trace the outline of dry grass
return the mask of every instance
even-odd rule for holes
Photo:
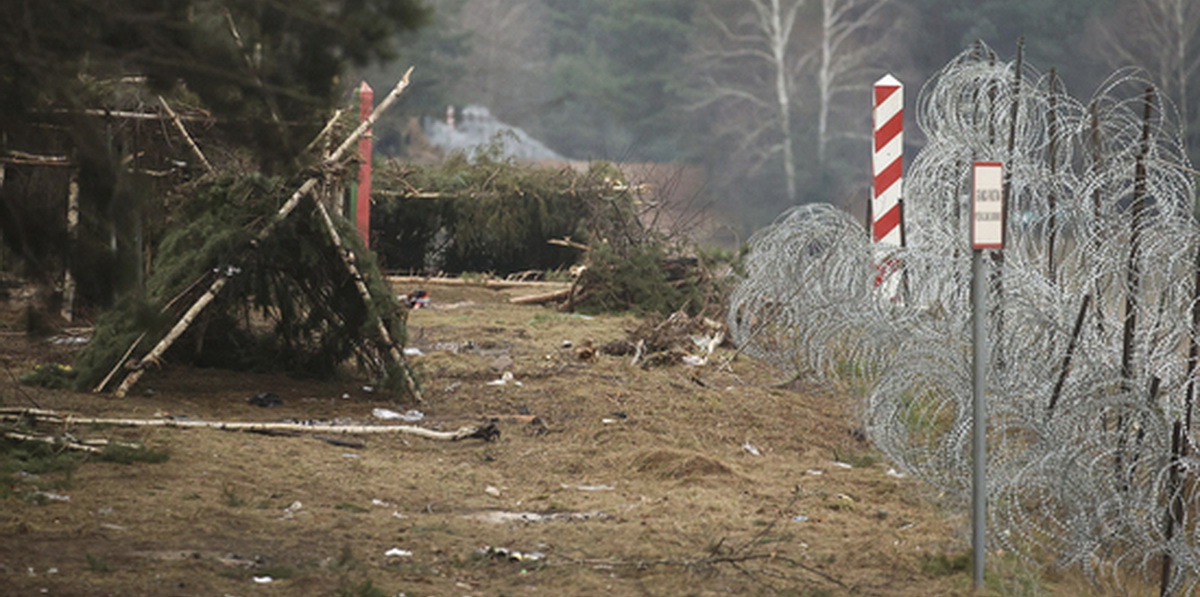
[[[848,399],[822,387],[777,388],[778,374],[747,358],[737,358],[727,367],[636,369],[624,358],[600,355],[580,361],[573,346],[621,339],[640,322],[626,317],[582,318],[535,306],[511,306],[505,293],[474,288],[432,289],[435,309],[413,311],[408,322],[426,392],[423,425],[449,429],[484,418],[497,417],[503,434],[498,441],[449,443],[399,436],[370,436],[361,450],[336,447],[307,436],[283,437],[205,430],[76,429],[79,433],[137,440],[172,457],[161,464],[89,461],[75,469],[61,492],[69,501],[20,500],[29,477],[16,477],[0,512],[0,582],[7,594],[98,595],[528,595],[971,595],[966,571],[930,567],[931,558],[962,554],[965,526],[927,501],[917,482],[885,475],[889,465],[856,437]],[[285,418],[370,420],[373,407],[410,408],[363,389],[362,382],[323,383],[168,366],[149,375],[126,400],[3,384],[0,393],[6,406],[39,406],[90,415],[150,418],[164,413],[206,419],[273,422]],[[1,364],[16,374],[39,362],[69,359],[69,349],[11,334],[0,336]],[[493,512],[542,514],[539,522],[482,522]],[[245,401],[261,392],[275,392],[284,405],[266,410]],[[544,555],[517,560],[479,551],[487,546]],[[506,367],[522,385],[488,385]],[[718,365],[734,354],[724,347],[716,352]],[[539,424],[504,416],[536,414]],[[854,469],[836,466],[835,459],[856,463]],[[412,555],[388,556],[393,547]]]

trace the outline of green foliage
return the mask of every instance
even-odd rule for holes
[[[175,109],[213,117],[205,123],[187,125],[217,168],[234,161],[275,174],[303,169],[303,147],[324,124],[334,102],[343,99],[345,70],[396,55],[397,33],[413,31],[428,15],[424,0],[355,0],[351,1],[189,0],[63,0],[51,2],[0,1],[0,111],[0,150],[67,156],[78,168],[11,168],[0,188],[0,241],[17,257],[3,264],[44,285],[69,266],[77,274],[79,306],[110,306],[114,298],[140,286],[145,248],[156,244],[173,186],[202,171],[173,126],[147,126],[144,120],[98,117],[93,110],[159,111],[158,97],[165,97]],[[80,216],[78,238],[69,242],[63,216],[69,174],[78,174]],[[227,243],[229,238],[204,238],[202,242]]]
[[[5,130],[5,119],[19,120],[29,110],[51,104],[72,106],[86,89],[87,78],[106,79],[133,73],[145,74],[157,92],[183,84],[214,114],[241,121],[234,131],[243,142],[264,152],[293,155],[292,130],[278,123],[301,122],[320,128],[311,116],[328,106],[338,90],[339,77],[347,66],[395,56],[395,33],[419,26],[427,15],[420,0],[358,0],[351,2],[235,0],[221,3],[201,0],[148,3],[143,0],[64,0],[56,2],[7,2],[0,4],[0,23],[22,23],[21,27],[0,28],[0,45],[21,50],[0,55],[0,131]],[[239,40],[231,34],[230,22],[237,29]]]
[[[387,198],[372,213],[374,245],[390,269],[462,272],[487,271],[503,275],[531,270],[560,271],[582,259],[588,267],[579,282],[582,291],[573,307],[585,312],[626,311],[667,314],[682,310],[693,315],[701,313],[720,314],[725,289],[713,273],[719,267],[735,267],[740,256],[716,251],[689,258],[674,240],[644,224],[642,219],[653,219],[639,197],[623,183],[624,175],[609,163],[596,162],[583,174],[569,168],[557,169],[523,166],[501,157],[496,144],[469,159],[460,153],[436,168],[392,167],[381,171],[375,187]],[[568,237],[589,247],[587,251],[548,244],[550,240]],[[426,195],[434,198],[392,198],[403,193]]]
[[[35,490],[67,483],[75,469],[83,462],[84,458],[80,453],[57,450],[55,446],[40,442],[25,442],[13,439],[0,438],[0,498],[7,498],[17,493],[21,482],[32,483]]]
[[[279,371],[307,377],[332,378],[351,360],[382,377],[384,387],[394,387],[402,372],[379,369],[377,356],[388,349],[379,339],[377,316],[388,326],[394,341],[403,342],[405,336],[399,306],[372,258],[348,224],[335,217],[335,225],[346,249],[350,250],[374,300],[366,305],[310,199],[306,199],[260,242],[253,237],[289,194],[281,179],[227,176],[193,188],[176,226],[163,238],[144,294],[130,295],[98,320],[93,342],[79,355],[77,389],[90,388],[103,378],[139,337],[144,336],[133,356],[144,355],[219,276],[229,277],[218,298],[197,317],[167,353],[168,360],[204,366],[256,371]]]
[[[438,199],[402,199],[379,195],[372,216],[374,246],[389,269],[436,271],[440,270],[509,273],[531,269],[554,270],[570,264],[578,257],[578,250],[546,244],[549,239],[568,237],[586,241],[585,224],[590,213],[589,198],[603,181],[594,171],[582,175],[572,170],[522,166],[500,155],[498,143],[470,158],[460,153],[438,166],[426,168],[396,167],[378,169],[375,187],[381,190],[401,191],[409,188],[437,192]]]
[[[36,365],[33,370],[20,378],[22,384],[53,389],[64,389],[72,387],[76,372],[71,366],[58,364]]]
[[[661,247],[654,245],[639,247],[620,255],[606,242],[593,247],[589,255],[589,268],[582,283],[586,290],[576,304],[576,308],[582,312],[589,313],[620,311],[631,311],[638,314],[667,313],[682,309],[694,313],[700,305],[692,300],[696,298],[685,293],[686,288],[671,286],[662,265],[665,255]]]

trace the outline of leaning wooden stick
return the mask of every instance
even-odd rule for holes
[[[163,97],[159,94],[158,99],[165,110],[187,143],[189,147],[209,174],[216,172],[214,168],[196,143],[179,117]]]
[[[372,112],[368,118],[360,123],[359,127],[325,160],[327,165],[340,160],[344,155],[375,123],[385,110],[389,108],[409,85],[411,75],[414,67],[410,67],[397,84]]]
[[[4,431],[2,436],[20,441],[45,443],[48,444],[61,446],[68,449],[92,453],[99,453],[103,451],[102,448],[97,447],[75,442],[63,441],[57,438],[50,436],[39,436],[13,431]]]
[[[373,299],[360,272],[357,267],[352,253],[345,247],[330,215],[322,202],[317,201],[316,205],[332,242],[342,261],[354,282],[356,288],[365,305],[369,310]],[[397,345],[394,341],[382,316],[376,314],[375,321],[381,342],[387,349],[389,354],[401,372],[406,388],[418,402],[423,402],[420,391],[410,373],[405,358]]]
[[[156,362],[187,328],[199,314],[216,296],[228,281],[230,275],[220,275],[210,287],[185,314],[166,336],[144,357],[139,360],[114,393],[116,397],[123,398],[144,373],[147,364]],[[395,100],[408,85],[413,68],[411,66],[401,80],[383,102],[375,109],[367,120],[347,138],[339,148],[325,160],[326,165],[331,165],[341,159],[348,150],[369,128],[369,124],[373,123]],[[256,235],[253,243],[257,244],[269,236],[279,224],[291,214],[305,196],[312,192],[320,180],[320,176],[313,176],[305,181],[281,207],[266,226]]]
[[[119,398],[125,397],[130,389],[140,378],[144,374],[147,364],[158,363],[160,358],[179,336],[183,334],[198,315],[215,299],[217,295],[230,279],[230,275],[220,275],[210,287],[188,310],[162,340],[148,353],[137,362],[135,369],[128,374],[117,389],[115,395]]]

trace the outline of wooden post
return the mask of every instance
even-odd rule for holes
[[[73,309],[76,292],[76,281],[73,274],[74,262],[73,255],[77,244],[78,236],[79,210],[79,187],[78,180],[79,170],[76,168],[71,171],[68,187],[67,208],[67,230],[68,236],[67,253],[63,287],[63,302],[60,313],[63,319],[68,322],[72,322],[74,313]]]
[[[358,143],[359,168],[356,204],[356,226],[365,247],[370,245],[371,174],[373,145],[372,135],[369,128],[361,137]],[[367,82],[363,81],[359,89],[360,111],[360,117],[364,123],[370,118],[374,102],[374,92]]]

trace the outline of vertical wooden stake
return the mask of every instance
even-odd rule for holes
[[[359,167],[356,208],[356,226],[364,245],[370,247],[370,229],[371,183],[373,144],[372,134],[369,129],[360,137],[358,147]],[[364,80],[359,88],[360,110],[361,121],[365,122],[369,119],[373,110],[374,98],[374,91]]]
[[[68,241],[66,265],[63,286],[63,302],[60,314],[65,321],[72,322],[74,313],[73,309],[76,292],[76,281],[73,274],[75,264],[73,255],[77,244],[78,236],[79,210],[79,199],[78,168],[74,168],[71,172],[68,186],[67,209],[67,225]]]

